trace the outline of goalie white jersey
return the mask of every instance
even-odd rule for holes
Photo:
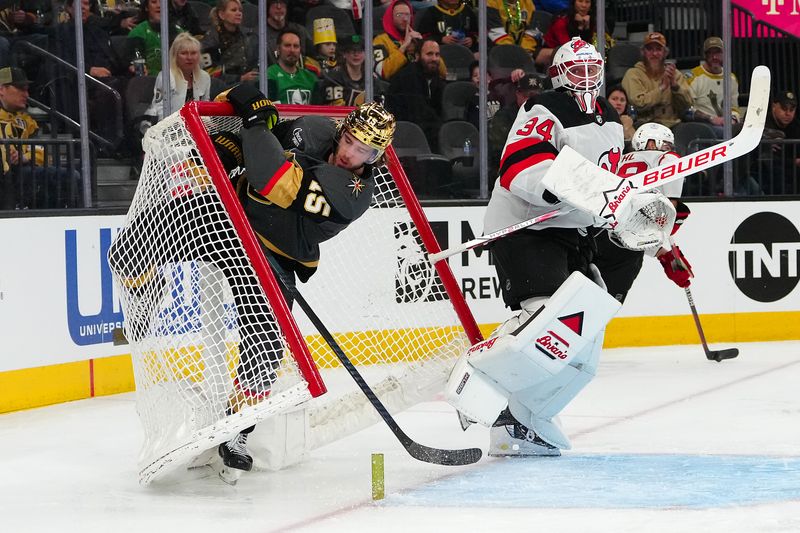
[[[643,151],[632,152],[624,155],[621,164],[617,173],[621,178],[629,178],[637,174],[645,171],[675,161],[681,157],[675,152],[665,152],[657,150],[641,150]],[[684,179],[679,179],[656,188],[669,198],[681,198]]]
[[[489,233],[564,206],[545,199],[548,195],[541,181],[555,158],[564,146],[570,146],[586,158],[613,173],[617,173],[622,157],[624,143],[622,126],[617,113],[603,98],[599,98],[593,115],[581,112],[573,99],[567,92],[547,91],[527,101],[521,108],[511,129],[502,155],[499,173],[488,206],[484,224],[484,232]],[[537,225],[531,229],[540,229],[551,226],[571,228],[587,227],[593,224],[593,216],[576,210],[552,220]]]

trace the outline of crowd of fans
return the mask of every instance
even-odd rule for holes
[[[132,77],[157,77],[150,107],[138,116],[124,116],[124,139],[117,140],[110,156],[141,158],[141,137],[149,126],[163,118],[162,101],[168,97],[174,111],[187,101],[212,99],[219,92],[238,83],[257,83],[259,68],[266,68],[269,97],[279,103],[341,105],[356,105],[364,100],[365,75],[373,75],[375,99],[381,99],[399,120],[420,125],[432,152],[439,150],[439,131],[447,120],[463,120],[478,129],[481,120],[477,98],[479,29],[475,0],[373,0],[380,23],[375,25],[374,72],[366,73],[362,23],[364,0],[267,0],[268,65],[259,65],[257,22],[243,0],[218,0],[210,6],[184,0],[169,0],[169,95],[162,94],[161,0],[143,0],[137,5],[108,0],[81,0],[86,73],[124,95]],[[490,177],[517,109],[530,97],[548,87],[547,70],[555,50],[574,36],[596,43],[594,2],[590,0],[487,0],[488,46],[515,45],[530,61],[516,69],[489,69],[489,151]],[[609,100],[621,115],[627,140],[639,124],[652,121],[674,128],[686,123],[706,123],[716,138],[722,135],[724,101],[730,99],[734,126],[742,121],[736,75],[732,76],[730,95],[722,94],[723,41],[714,35],[704,41],[701,62],[694,68],[679,71],[663,34],[652,31],[641,43],[641,59],[607,90]],[[53,71],[42,56],[16,42],[25,41],[76,64],[73,0],[65,0],[64,6],[47,0],[22,0],[0,11],[0,67],[11,65],[25,75],[26,90],[68,116],[77,118],[77,85],[74,75],[57,70],[55,92]],[[781,175],[759,191],[767,194],[794,193],[800,165],[797,145],[785,140],[799,139],[795,92],[789,89],[775,95],[767,135],[782,142],[771,145],[770,169],[765,168],[764,157],[745,171],[751,181],[768,172]],[[446,85],[454,82],[441,48],[454,45],[466,48],[475,60],[465,80],[476,84],[470,100],[463,105],[463,116],[446,115],[443,106]],[[99,85],[89,84],[90,128],[102,138],[113,139],[112,94]],[[316,5],[330,4],[341,17],[327,15],[308,20]],[[3,121],[3,138],[21,138],[11,121]],[[540,29],[533,14],[547,10],[554,16]],[[607,15],[606,47],[613,47],[613,17]],[[38,125],[27,115],[26,136]],[[1,96],[2,111],[12,114]],[[3,145],[5,167],[8,149]]]

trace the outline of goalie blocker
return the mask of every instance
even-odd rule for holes
[[[578,272],[574,272],[534,314],[512,333],[498,335],[471,347],[457,362],[445,388],[445,399],[469,419],[490,427],[495,424],[500,414],[507,406],[516,420],[535,431],[545,442],[562,449],[570,449],[569,441],[551,420],[594,378],[605,326],[619,309],[621,304],[600,287]]]

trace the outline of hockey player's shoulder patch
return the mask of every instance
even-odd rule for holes
[[[323,159],[333,148],[336,127],[334,122],[330,118],[318,116],[307,116],[280,123],[273,131],[284,149],[301,152],[315,159]]]

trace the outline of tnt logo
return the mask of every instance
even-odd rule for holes
[[[760,302],[773,302],[781,299],[791,293],[798,283],[798,252],[800,252],[800,233],[793,223],[781,215],[771,212],[762,212],[751,216],[744,220],[735,231],[730,244],[728,255],[729,269],[736,285],[747,297]]]

